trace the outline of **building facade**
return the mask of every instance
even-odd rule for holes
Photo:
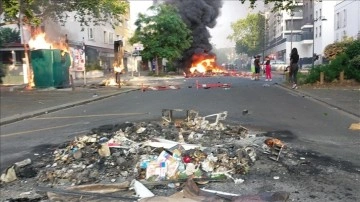
[[[278,60],[282,60],[289,64],[289,57],[292,48],[297,48],[301,59],[301,66],[311,66],[313,58],[317,56],[316,64],[326,62],[323,56],[324,50],[326,46],[345,37],[360,38],[360,1],[347,1],[349,0],[339,1],[306,0],[297,0],[295,8],[292,12],[283,11],[273,12],[267,12],[266,19],[267,25],[265,54],[273,57]],[[270,3],[265,9],[269,10],[273,9]]]
[[[97,25],[90,23],[87,25],[82,25],[78,22],[74,20],[75,13],[66,13],[69,17],[67,21],[62,24],[49,20],[45,20],[42,25],[36,28],[28,26],[19,27],[15,24],[6,26],[16,30],[20,30],[21,43],[13,44],[6,44],[2,47],[0,47],[0,52],[2,56],[0,62],[4,63],[8,69],[9,75],[16,77],[24,75],[23,68],[25,54],[24,53],[24,44],[28,44],[31,36],[34,36],[34,32],[38,32],[39,29],[46,34],[46,40],[50,43],[67,43],[71,50],[77,50],[85,52],[85,66],[97,66],[103,68],[105,72],[111,70],[112,68],[114,57],[114,41],[122,39],[124,46],[125,53],[127,49],[131,52],[131,47],[127,42],[130,37],[128,23],[130,17],[129,13],[130,7],[122,17],[119,26],[113,27],[110,23],[106,23]],[[76,71],[76,69],[70,68],[70,71]],[[17,78],[17,83],[21,81]],[[23,82],[27,82],[25,78]]]
[[[356,38],[360,39],[360,1],[350,1],[344,0],[339,2],[335,5],[334,12],[335,21],[334,24],[334,36],[335,41],[340,41],[347,37],[350,37],[356,39]]]

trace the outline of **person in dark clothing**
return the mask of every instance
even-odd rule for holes
[[[260,65],[261,67],[260,62],[260,57],[261,56],[257,55],[254,61],[255,71],[255,80],[259,80],[260,74],[260,70],[261,69]]]
[[[299,56],[298,52],[296,48],[293,48],[291,52],[290,59],[290,82],[293,83],[292,88],[295,89],[297,88],[297,73],[299,68],[298,64],[299,60]]]

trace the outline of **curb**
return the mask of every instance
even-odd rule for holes
[[[108,98],[114,96],[124,93],[135,91],[140,89],[136,88],[134,89],[130,89],[105,95],[83,100],[65,104],[59,105],[55,107],[46,108],[41,110],[36,111],[10,117],[2,119],[0,119],[0,126],[2,126],[16,122],[22,120],[50,113],[54,112],[73,107],[81,105],[100,100]]]
[[[360,119],[360,116],[352,112],[341,107],[330,103],[325,101],[324,100],[320,98],[305,92],[300,89],[300,90],[295,89],[291,89],[283,84],[281,84],[277,83],[278,86],[289,91],[297,93],[305,97],[305,96],[310,98],[320,103],[324,104],[341,111],[346,113],[350,115],[355,117],[356,119]]]

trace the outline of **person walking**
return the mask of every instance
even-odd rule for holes
[[[272,81],[271,68],[270,62],[270,58],[268,57],[266,57],[265,64],[265,70],[266,80],[264,81]]]
[[[292,87],[293,89],[297,89],[297,73],[299,68],[298,64],[299,60],[299,56],[298,52],[296,48],[293,48],[291,52],[290,59],[290,82],[293,83]]]
[[[260,55],[257,55],[255,61],[254,59],[255,73],[255,80],[259,80],[260,74],[261,65],[260,62]]]
[[[256,56],[254,56],[252,60],[251,58],[251,71],[252,75],[251,76],[251,80],[254,80],[255,78],[255,66],[254,62],[256,58]]]

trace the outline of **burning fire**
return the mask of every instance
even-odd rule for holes
[[[220,67],[216,64],[216,57],[215,55],[205,54],[201,53],[203,54],[194,54],[192,58],[192,65],[189,71],[193,74],[194,73],[205,73],[209,72],[216,73],[222,73],[226,71]]]
[[[30,39],[28,43],[30,49],[59,49],[65,52],[69,52],[69,48],[67,43],[63,42],[48,42],[46,39],[46,34],[44,33],[40,33],[38,34],[37,34]]]
[[[71,54],[70,53],[70,50],[68,45],[65,41],[55,42],[49,42],[46,38],[46,34],[37,30],[35,30],[35,32],[31,38],[28,42],[28,43],[30,50],[45,49],[57,49],[61,50],[61,53],[63,57],[66,53]],[[30,87],[33,87],[34,85],[34,76],[30,69],[29,83]],[[72,66],[73,60],[73,59],[70,55],[70,60]]]

